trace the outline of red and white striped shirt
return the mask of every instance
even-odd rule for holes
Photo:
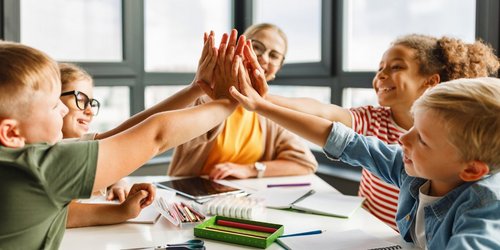
[[[395,220],[397,208],[399,190],[397,187],[387,183],[363,168],[359,192],[359,195],[367,198],[362,206],[374,215],[397,231],[397,226]],[[370,136],[374,136],[383,141],[389,144],[400,144],[399,137],[406,131],[395,123],[392,117],[390,108],[386,107],[381,107],[365,106],[350,109],[352,117],[352,126],[353,130],[360,134]]]

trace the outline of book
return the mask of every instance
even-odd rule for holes
[[[348,230],[350,231],[338,232],[333,232],[327,231],[319,234],[290,237],[278,238],[276,242],[286,249],[301,250],[317,249],[342,250],[340,249],[363,250],[369,249],[372,250],[388,250],[403,249],[400,245],[377,238],[360,230]]]
[[[284,209],[293,209],[316,214],[346,218],[352,215],[361,205],[364,199],[363,197],[343,195],[344,194],[333,192],[317,192],[312,189],[306,189],[275,188],[263,190],[251,195],[250,197],[263,198],[265,206],[269,208]]]

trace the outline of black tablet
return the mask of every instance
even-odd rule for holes
[[[155,183],[159,187],[169,189],[174,191],[183,196],[196,200],[201,200],[221,195],[241,193],[243,190],[225,185],[206,179],[199,177],[193,177],[189,178],[181,179]]]

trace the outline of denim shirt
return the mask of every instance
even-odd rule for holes
[[[425,214],[425,229],[428,249],[500,249],[500,174],[489,175],[478,181],[465,183],[457,187],[432,204],[424,208]],[[419,201],[418,197],[419,187],[424,184],[427,180],[420,178],[409,176],[404,169],[402,148],[398,145],[388,145],[373,137],[366,137],[358,134],[340,123],[334,123],[323,150],[328,157],[333,160],[339,160],[355,166],[362,166],[385,181],[398,186],[400,190],[396,220],[400,233],[406,241],[413,242],[411,232],[414,222]]]

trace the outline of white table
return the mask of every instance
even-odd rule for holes
[[[152,246],[183,242],[194,238],[192,226],[187,226],[180,228],[173,225],[162,217],[156,224],[144,224],[124,223],[116,225],[68,229],[65,234],[60,249],[76,250],[81,249],[121,249]],[[372,215],[360,207],[354,215],[347,219],[272,209],[265,209],[265,221],[284,225],[285,234],[320,229],[336,232],[358,229],[376,237],[401,245],[405,248],[413,248],[411,244],[406,244],[396,232]],[[236,180],[232,180],[231,183],[250,192],[265,189],[267,184],[273,183],[312,182],[311,188],[317,191],[331,191],[335,189],[315,175],[271,178]],[[250,247],[204,239],[207,249],[257,249]],[[130,182],[148,182],[168,180],[167,176],[152,176],[148,177],[128,177]],[[266,249],[282,249],[276,242]]]

